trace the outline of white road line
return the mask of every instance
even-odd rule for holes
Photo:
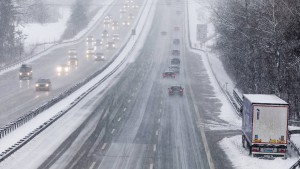
[[[111,134],[113,134],[115,130],[114,128],[111,132]]]
[[[158,129],[156,132],[156,135],[160,134],[159,133]]]
[[[158,119],[158,123],[160,123],[160,119]]]
[[[89,168],[89,169],[93,169],[96,163],[97,162],[93,162]]]
[[[101,149],[104,150],[106,147],[107,143],[104,143]]]
[[[162,109],[159,110],[161,114],[162,110]]]
[[[124,108],[123,110],[125,113],[126,109],[126,108]]]
[[[129,99],[128,102],[129,104],[131,101],[131,99]]]
[[[160,103],[162,106],[163,102],[163,101],[161,101]]]
[[[156,144],[154,144],[153,149],[154,153],[156,150]]]
[[[121,119],[120,117],[117,121],[119,122]]]
[[[150,169],[153,169],[153,163],[150,164]]]

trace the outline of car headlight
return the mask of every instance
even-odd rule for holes
[[[27,74],[28,75],[30,75],[29,71]]]
[[[114,47],[115,47],[115,44],[111,45]]]
[[[50,85],[48,84],[44,85],[47,87]]]
[[[39,84],[35,84],[36,87],[39,87]]]
[[[21,71],[19,74],[20,75],[22,75]]]
[[[62,68],[60,67],[58,67],[56,68],[57,72],[61,72],[62,70]]]
[[[68,72],[69,70],[69,68],[67,67],[65,67],[65,72]]]

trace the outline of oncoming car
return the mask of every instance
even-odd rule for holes
[[[68,62],[68,66],[73,66],[77,67],[78,65],[78,59],[74,57],[70,57],[72,58],[69,58]]]
[[[117,21],[113,21],[112,24],[111,29],[114,30],[118,30],[119,26],[119,22]]]
[[[102,39],[102,41],[106,40],[109,36],[109,34],[107,30],[104,30],[101,35]]]
[[[93,36],[88,36],[86,39],[86,44],[89,45],[94,45],[95,40]]]
[[[130,26],[130,21],[123,21],[122,24],[124,26]]]
[[[49,91],[51,88],[51,83],[50,79],[48,79],[40,78],[36,81],[35,86],[36,91]]]
[[[108,49],[115,49],[116,47],[116,46],[115,42],[107,42],[106,47]]]
[[[119,34],[113,34],[112,36],[112,40],[115,41],[119,41],[120,39],[120,38]]]
[[[94,57],[96,58],[93,60],[98,61],[104,61],[105,60],[104,53],[97,52]]]
[[[69,73],[70,69],[68,65],[64,64],[62,65],[60,65],[56,67],[56,71],[58,74],[65,73]]]
[[[76,49],[69,49],[68,51],[68,55],[69,59],[71,57],[77,57],[77,53]]]
[[[24,64],[22,64],[19,71],[19,78],[20,80],[27,79],[32,79],[32,67],[28,65]]]
[[[169,97],[170,96],[172,96],[177,94],[178,95],[183,96],[183,92],[184,88],[179,85],[175,85],[168,88]]]
[[[88,48],[86,52],[86,57],[93,57],[95,53],[95,52],[94,48]]]
[[[181,55],[180,54],[180,51],[178,50],[173,50],[171,51],[172,55],[177,56]]]

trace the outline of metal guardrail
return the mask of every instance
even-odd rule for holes
[[[82,99],[99,86],[113,74],[124,64],[128,57],[135,47],[136,42],[125,58],[110,72],[98,82],[94,86],[90,87],[87,91],[83,93],[78,97],[70,104],[68,108],[63,111],[61,111],[53,117],[46,122],[41,125],[22,139],[12,146],[0,154],[0,163],[23,146],[58,119],[65,114],[81,101]],[[91,75],[81,82],[78,83],[56,97],[52,99],[48,102],[39,107],[39,108],[32,111],[24,116],[20,117],[19,119],[0,129],[0,138],[4,137],[7,134],[23,124],[24,124],[37,115],[43,111],[47,109],[59,101],[68,96],[94,78],[101,73],[117,59],[120,54],[124,49],[131,38],[131,35],[127,41],[113,58],[109,63],[102,68]],[[134,27],[135,28],[137,27],[142,15],[141,13]],[[152,4],[147,14],[147,18],[148,17],[153,7]],[[146,23],[143,24],[142,31],[146,24]],[[144,6],[143,11],[144,11],[146,6]],[[148,2],[149,0],[145,1]]]

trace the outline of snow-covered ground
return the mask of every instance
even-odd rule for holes
[[[230,124],[226,126],[222,126],[222,129],[241,129],[241,118],[236,114],[234,109],[228,101],[221,88],[226,89],[231,93],[234,88],[234,80],[231,79],[226,72],[222,63],[218,55],[215,51],[211,51],[209,46],[214,44],[215,39],[212,39],[206,42],[205,42],[204,46],[200,46],[196,38],[196,28],[197,24],[208,24],[208,37],[212,36],[215,34],[213,25],[210,20],[211,12],[211,6],[209,3],[212,1],[204,0],[188,0],[188,10],[189,24],[190,38],[192,47],[200,49],[200,50],[190,50],[200,54],[202,58],[209,75],[211,83],[214,87],[215,92],[218,99],[220,99],[223,105],[222,106],[219,118],[228,122]],[[277,169],[282,169],[291,167],[298,159],[298,157],[289,157],[288,159],[284,160],[280,158],[273,160],[265,160],[251,157],[248,155],[248,151],[243,148],[241,142],[241,134],[236,136],[222,139],[219,143],[220,146],[224,151],[235,168],[248,169],[270,169],[268,168]],[[293,135],[291,138],[295,144],[300,146],[300,134],[298,135]],[[212,130],[219,129],[212,126],[208,126]],[[289,127],[289,129],[294,129],[296,128]]]
[[[139,54],[140,51],[151,28],[156,8],[156,6],[147,4],[144,11],[140,13],[141,17],[140,21],[136,28],[136,38],[128,42],[123,50],[115,61],[106,69],[103,72],[88,83],[60,102],[56,104],[26,124],[16,130],[2,139],[0,141],[0,152],[2,152],[25,136],[39,126],[52,117],[60,111],[67,108],[76,98],[98,82],[103,78],[125,59],[126,61],[115,74],[115,76],[119,73],[127,66],[126,62],[131,62],[135,59],[135,55]],[[57,139],[54,140],[40,139],[34,139],[19,151],[18,151],[0,164],[0,168],[36,168],[44,160],[57,148],[64,140],[70,134],[85,120],[92,111],[88,109],[85,113],[81,108],[79,114],[68,114],[62,117],[62,119],[68,116],[67,120],[69,123],[60,122],[58,125],[65,132],[58,133],[56,128],[51,129],[55,131],[49,132],[57,134],[57,136],[51,136]],[[95,92],[93,92],[84,99],[85,101],[79,103],[83,105],[100,92],[104,90],[109,86],[110,86],[115,78],[116,77],[112,76],[97,88]],[[35,146],[45,147],[43,156],[37,156],[34,154],[29,154],[25,152],[35,149]],[[56,125],[56,121],[49,129]],[[149,1],[146,3],[153,3],[155,2]]]

